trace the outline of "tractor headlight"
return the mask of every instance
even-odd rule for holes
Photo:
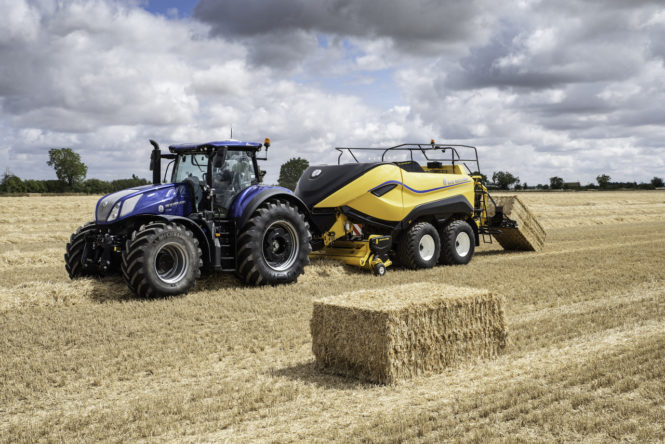
[[[113,207],[110,214],[107,219],[107,222],[110,222],[116,219],[117,219],[118,215],[120,211],[121,203],[123,202],[119,201]]]
[[[123,205],[122,206],[122,210],[120,214],[120,216],[124,217],[128,215],[133,212],[138,202],[142,196],[143,195],[136,195],[125,200]]]

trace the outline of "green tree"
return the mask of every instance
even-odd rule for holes
[[[81,187],[83,192],[90,194],[107,194],[113,192],[112,187],[110,183],[102,180],[92,178],[87,180],[83,183]]]
[[[558,176],[554,176],[549,179],[550,181],[550,188],[553,189],[561,189],[563,188],[564,180]]]
[[[21,179],[15,175],[7,167],[3,174],[2,181],[0,184],[0,191],[7,193],[21,193],[26,191],[25,185]]]
[[[47,190],[46,185],[42,181],[38,180],[28,179],[23,181],[25,187],[25,191],[31,193],[45,193]]]
[[[70,188],[84,180],[87,173],[87,166],[82,162],[79,154],[74,152],[71,148],[62,148],[58,149],[54,148],[49,150],[49,159],[46,165],[54,167],[58,180],[64,183]]]
[[[289,189],[294,190],[299,179],[305,169],[309,167],[309,162],[305,159],[298,157],[289,159],[288,161],[281,165],[278,183],[281,186]]]
[[[519,177],[513,176],[510,172],[504,171],[493,172],[492,181],[497,185],[499,189],[505,190],[509,189],[511,185],[519,183]]]
[[[140,178],[133,173],[131,179],[122,179],[112,180],[111,185],[112,191],[117,191],[129,188],[137,187],[150,184],[146,179]]]
[[[609,175],[603,174],[598,176],[597,177],[596,179],[599,186],[599,188],[607,188],[611,179]]]
[[[665,186],[663,179],[659,177],[654,177],[651,181],[651,185],[656,188],[659,188]]]

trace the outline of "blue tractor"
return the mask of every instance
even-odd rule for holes
[[[311,238],[305,204],[287,188],[260,185],[265,171],[260,170],[257,161],[266,159],[270,142],[267,138],[263,144],[230,140],[197,144],[170,145],[168,153],[163,153],[156,142],[150,141],[153,147],[150,166],[153,173],[153,184],[119,191],[102,197],[97,203],[94,222],[89,222],[74,233],[66,247],[65,259],[67,272],[72,279],[84,276],[99,276],[119,271],[132,291],[139,297],[158,297],[185,293],[193,287],[202,270],[209,272],[233,272],[245,283],[251,285],[270,285],[295,282],[309,260]],[[169,160],[164,177],[172,166],[170,182],[161,183],[161,159]],[[264,157],[257,157],[263,148],[265,152]]]

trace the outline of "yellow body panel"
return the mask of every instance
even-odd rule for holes
[[[463,174],[441,174],[425,172],[412,172],[402,171],[404,187],[402,185],[403,215],[400,220],[404,219],[415,207],[429,203],[461,195],[467,200],[472,208],[474,207],[474,184],[473,180],[470,176]]]
[[[474,186],[473,179],[465,174],[439,174],[432,172],[408,172],[393,164],[384,164],[372,169],[315,205],[316,208],[336,208],[344,205],[370,216],[387,221],[402,221],[417,206],[459,195],[465,196],[472,208],[474,204]],[[375,196],[370,191],[380,186],[391,183],[398,185],[390,191],[379,197]]]
[[[314,208],[337,208],[345,205],[369,215],[385,220],[394,221],[399,221],[403,212],[402,196],[401,187],[397,187],[379,198],[368,191],[387,181],[402,182],[401,169],[395,165],[385,164],[372,169],[335,192],[317,204]]]

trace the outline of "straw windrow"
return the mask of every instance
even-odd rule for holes
[[[433,283],[418,283],[349,293],[315,301],[311,326],[314,353],[320,367],[331,372],[379,383],[389,383],[419,375],[431,374],[474,358],[493,358],[505,348],[507,335],[501,298],[485,290],[438,285]]]

